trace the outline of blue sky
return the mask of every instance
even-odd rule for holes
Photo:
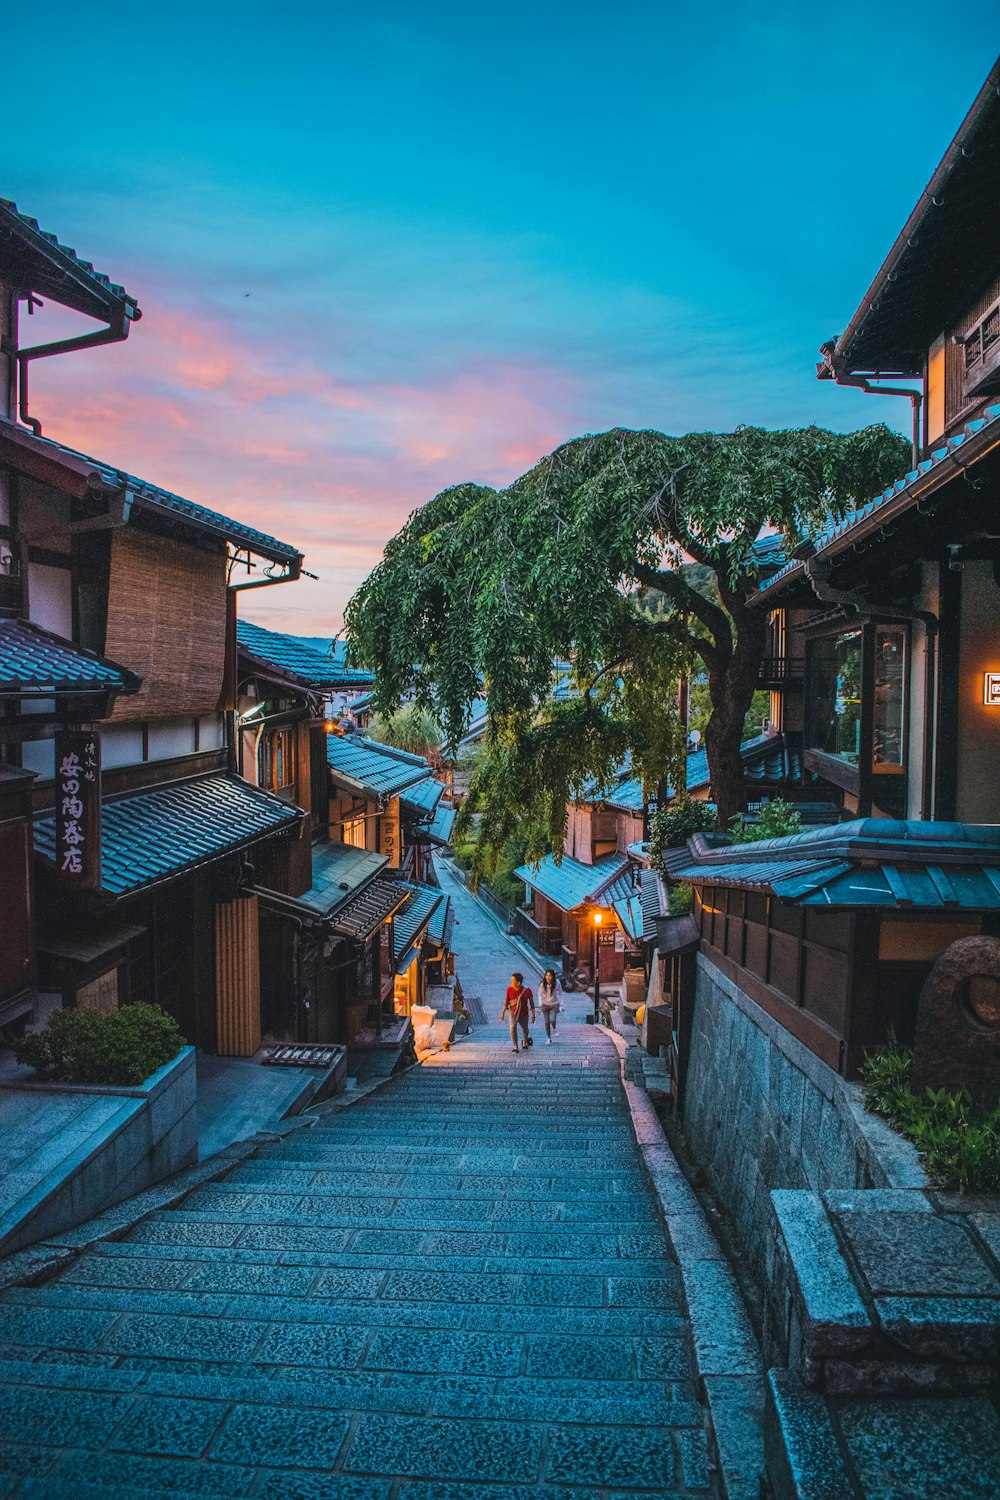
[[[969,4],[948,28],[937,5],[549,4],[270,5],[70,6],[56,2],[40,20],[22,14],[12,27],[18,67],[7,89],[9,151],[0,191],[137,295],[146,314],[126,344],[35,365],[32,406],[48,433],[298,543],[321,581],[256,595],[252,612],[262,623],[319,634],[336,630],[345,601],[413,507],[458,479],[505,483],[560,440],[617,424],[670,430],[816,422],[844,428],[884,418],[905,431],[909,405],[832,389],[813,378],[818,343],[845,325],[994,60],[998,30],[994,5]]]

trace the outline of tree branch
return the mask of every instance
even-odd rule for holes
[[[732,636],[728,617],[724,610],[693,588],[677,571],[664,571],[636,562],[630,566],[630,572],[637,581],[647,587],[663,593],[672,600],[678,609],[696,616],[709,631],[716,649],[721,657],[728,657],[732,651]]]

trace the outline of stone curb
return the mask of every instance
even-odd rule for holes
[[[640,1154],[677,1261],[690,1323],[698,1387],[709,1417],[711,1445],[722,1495],[728,1500],[758,1500],[764,1468],[763,1417],[765,1390],[764,1362],[732,1269],[716,1240],[694,1192],[677,1163],[654,1108],[644,1090],[625,1077],[626,1042],[609,1028],[599,1027],[618,1049],[624,1090]]]

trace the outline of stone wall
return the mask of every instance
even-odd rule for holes
[[[777,1189],[923,1188],[927,1181],[915,1149],[863,1109],[859,1084],[849,1084],[800,1043],[699,953],[697,960],[696,994],[683,1123],[692,1150],[706,1169],[716,1194],[733,1215],[758,1272],[764,1275],[771,1218],[770,1191]]]

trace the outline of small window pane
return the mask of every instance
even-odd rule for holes
[[[901,771],[904,765],[905,733],[906,648],[907,642],[905,627],[877,627],[875,639],[873,737],[873,768],[877,771]]]
[[[808,743],[810,747],[853,764],[858,764],[860,752],[861,689],[862,669],[862,634],[861,629],[814,641],[810,651],[810,695],[808,707]]]

